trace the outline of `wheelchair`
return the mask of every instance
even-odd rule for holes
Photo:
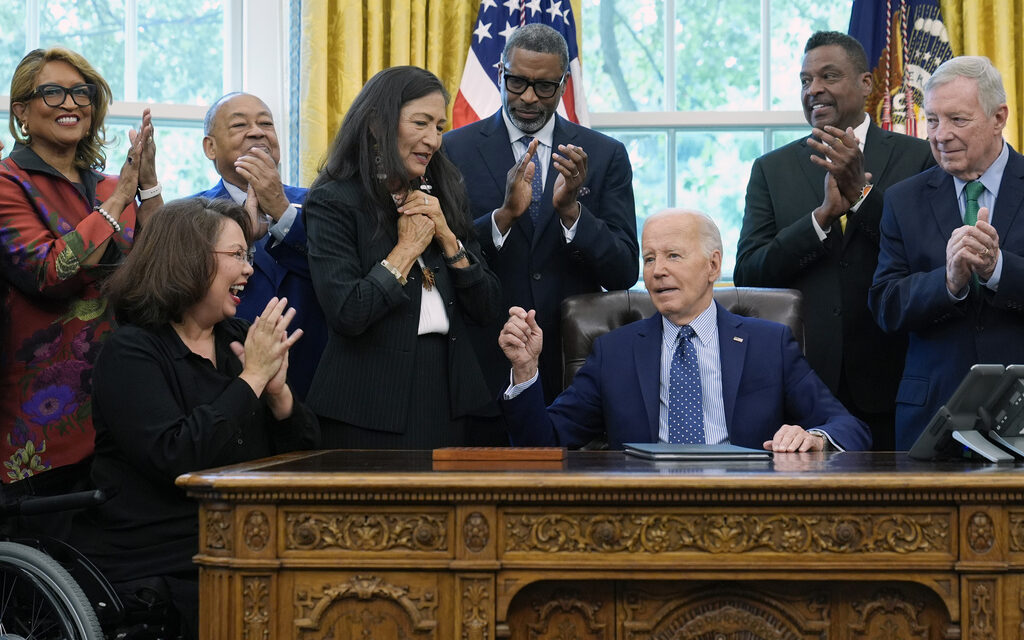
[[[46,536],[24,537],[15,535],[0,539],[0,640],[181,640],[180,634],[169,591],[162,578],[156,577],[115,585],[111,584],[86,557],[65,541]],[[61,495],[40,497],[35,496],[0,502],[0,523],[19,515],[27,516],[88,508],[102,503],[106,499],[102,491],[92,490]]]

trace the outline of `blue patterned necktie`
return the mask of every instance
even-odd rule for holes
[[[679,332],[678,344],[673,356],[670,369],[668,425],[668,441],[674,444],[705,443],[702,398],[702,388],[696,351],[692,342],[695,332],[689,325],[684,325]]]
[[[531,160],[535,168],[531,185],[531,201],[528,210],[531,220],[536,224],[540,209],[540,205],[544,187],[541,168],[538,156],[536,152]],[[530,145],[533,141],[535,137],[525,136],[519,139],[522,142],[524,150],[528,151]]]

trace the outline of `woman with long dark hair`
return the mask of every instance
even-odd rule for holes
[[[490,400],[476,358],[466,334],[466,324],[491,322],[501,311],[499,282],[482,261],[472,229],[465,186],[457,169],[440,151],[449,95],[434,74],[414,66],[385,69],[370,79],[351,106],[305,203],[310,268],[314,286],[329,326],[328,344],[306,401],[321,419],[324,446],[339,448],[429,448],[462,445],[466,440],[464,415]]]

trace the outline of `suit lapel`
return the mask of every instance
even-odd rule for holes
[[[864,153],[864,170],[872,174],[871,182],[876,185],[881,184],[884,179],[893,150],[893,146],[890,137],[872,122],[869,126],[865,142]],[[879,220],[873,221],[866,219],[862,213],[866,208],[862,205],[861,209],[850,217],[843,238],[843,248],[849,243],[851,237],[860,232],[862,226],[877,229]],[[876,208],[880,215],[881,208]]]
[[[537,251],[543,238],[554,237],[547,231],[548,225],[555,225],[559,223],[555,214],[552,201],[554,184],[559,174],[552,161],[548,163],[547,172],[537,224],[537,231],[533,235],[531,247],[542,261],[553,246],[550,242],[545,244],[545,252]],[[565,125],[563,119],[556,114],[556,119],[552,139],[552,155],[557,152],[559,145],[571,144],[576,137],[576,132]],[[559,231],[557,237],[561,239],[563,234]]]
[[[993,225],[998,233],[1000,240],[1000,244],[1004,244],[1024,204],[1024,157],[1016,153],[1011,146],[1009,158],[1000,183],[999,191],[994,208]]]
[[[662,333],[662,316],[656,313],[644,321],[642,327],[638,330],[634,352],[634,364],[636,369],[652,443],[658,441],[659,423],[660,370]]]
[[[503,119],[501,108],[480,128],[481,140],[478,145],[478,150],[482,164],[489,171],[496,192],[504,196],[506,187],[507,173],[515,163],[515,158],[509,138],[508,130]],[[512,233],[519,232],[525,233],[527,240],[534,235],[533,223],[525,212],[512,226]]]
[[[716,302],[722,379],[722,392],[727,429],[733,424],[734,410],[738,393],[739,384],[743,374],[743,368],[749,337],[748,333],[742,329],[742,318],[730,312]]]
[[[960,213],[954,184],[952,176],[944,171],[935,171],[928,183],[932,190],[926,198],[931,208],[933,217],[938,227],[941,238],[948,240],[956,228],[960,227],[963,223]]]
[[[805,178],[813,194],[815,202],[820,204],[824,196],[824,182],[825,170],[812,162],[809,158],[817,153],[807,144],[807,137],[801,143],[800,149],[802,155],[798,163]]]

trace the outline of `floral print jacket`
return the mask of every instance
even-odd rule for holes
[[[8,483],[57,467],[82,461],[92,453],[94,436],[90,400],[92,368],[101,342],[113,329],[113,315],[99,291],[102,280],[130,249],[136,228],[135,208],[132,204],[120,215],[121,232],[116,231],[94,208],[111,196],[118,179],[92,171],[81,171],[83,182],[76,185],[48,165],[28,147],[18,144],[0,166],[0,272],[7,285],[5,304],[7,314],[0,349],[0,457],[4,462],[2,481]],[[81,262],[111,238],[98,265],[84,267]]]

